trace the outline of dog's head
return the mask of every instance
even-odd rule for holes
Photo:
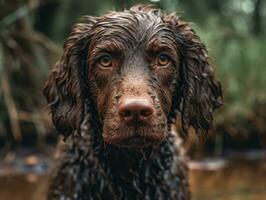
[[[186,133],[190,125],[205,132],[211,127],[214,109],[220,105],[222,96],[220,83],[214,79],[213,70],[208,61],[207,50],[190,26],[174,15],[169,15],[151,6],[136,6],[128,10],[121,12],[113,12],[100,17],[85,17],[81,23],[75,25],[64,46],[64,54],[52,71],[46,84],[44,91],[52,112],[53,122],[58,130],[66,136],[79,129],[84,116],[86,103],[95,118],[91,121],[100,119],[102,128],[102,135],[105,142],[109,144],[126,147],[142,147],[159,144],[165,137],[168,131],[170,120],[175,118],[179,110],[181,114],[183,128]]]

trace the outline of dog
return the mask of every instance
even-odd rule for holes
[[[213,111],[222,104],[222,91],[220,82],[216,80],[205,46],[195,32],[189,25],[174,14],[168,14],[152,5],[138,5],[120,12],[111,12],[105,15],[98,17],[85,16],[80,23],[75,24],[70,34],[64,45],[64,53],[52,70],[46,83],[44,90],[52,116],[53,123],[58,131],[64,136],[65,144],[62,149],[50,182],[48,200],[75,199],[83,200],[92,199],[133,199],[165,199],[186,200],[190,199],[187,174],[186,158],[183,154],[181,138],[175,131],[175,122],[177,117],[181,118],[183,132],[187,133],[190,126],[194,128],[198,134],[204,134],[211,128],[213,119]]]

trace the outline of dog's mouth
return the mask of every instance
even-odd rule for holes
[[[157,145],[161,143],[165,137],[165,133],[164,131],[156,132],[158,133],[146,131],[141,131],[141,133],[136,130],[132,131],[130,131],[116,134],[110,137],[110,136],[103,135],[105,142],[108,144],[124,148],[138,149],[143,148],[154,145]]]
[[[141,148],[151,145],[152,142],[145,138],[140,136],[134,136],[126,138],[125,138],[119,143],[116,144],[121,147],[132,148]]]

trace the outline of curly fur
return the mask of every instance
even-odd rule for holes
[[[129,10],[118,13],[114,12],[102,17],[84,17],[82,22],[75,25],[69,37],[65,43],[63,56],[53,69],[49,77],[44,90],[52,115],[53,122],[58,131],[65,136],[66,147],[61,150],[61,155],[54,172],[48,194],[48,199],[77,199],[81,200],[94,199],[165,199],[186,200],[190,199],[187,180],[187,170],[184,157],[181,153],[182,149],[179,136],[170,129],[178,114],[181,114],[183,130],[187,133],[189,126],[206,133],[211,127],[214,110],[221,105],[222,95],[220,83],[215,80],[212,69],[208,60],[207,50],[191,27],[173,14],[169,15],[151,6],[134,6]],[[180,76],[173,81],[174,87],[172,94],[172,104],[169,109],[168,118],[168,135],[159,145],[147,147],[137,150],[121,148],[105,144],[102,134],[103,128],[102,120],[97,109],[97,102],[88,85],[89,67],[87,61],[89,47],[92,35],[91,31],[93,27],[104,26],[101,22],[105,19],[112,20],[117,14],[122,14],[133,16],[138,14],[161,19],[166,26],[173,31],[180,48]]]

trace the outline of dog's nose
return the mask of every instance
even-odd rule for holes
[[[153,107],[149,101],[145,99],[126,99],[120,104],[118,108],[118,112],[120,116],[124,121],[126,124],[130,125],[134,125],[137,123],[145,124],[148,123],[152,116],[154,112],[154,108]]]

